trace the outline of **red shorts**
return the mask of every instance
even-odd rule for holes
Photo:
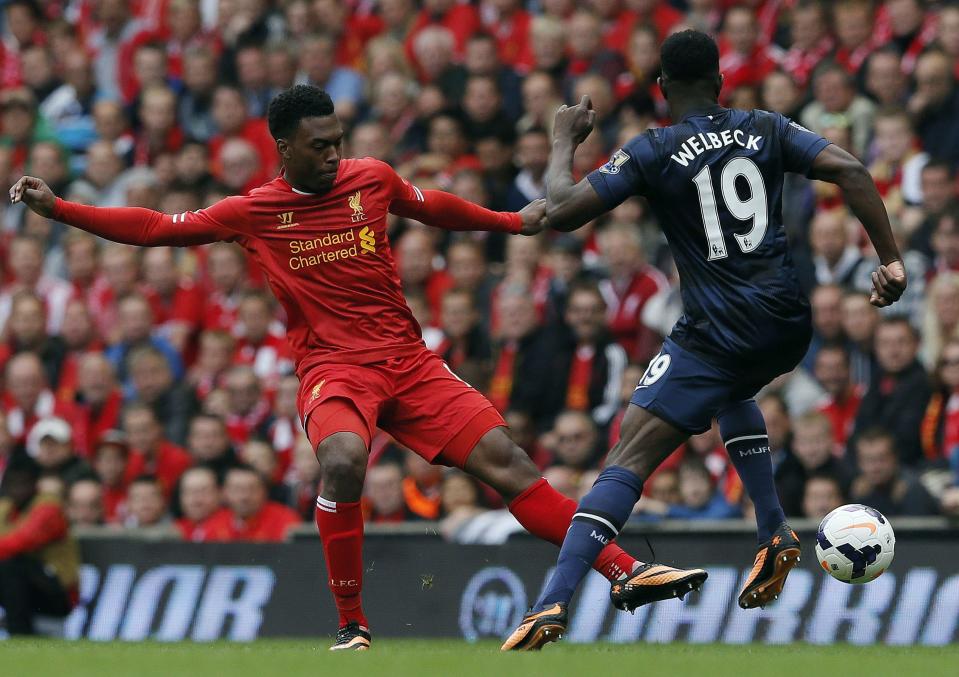
[[[335,432],[355,432],[369,445],[376,427],[381,428],[400,443],[432,463],[462,467],[473,448],[490,429],[506,425],[501,415],[483,395],[453,374],[441,358],[424,348],[416,353],[387,359],[381,362],[360,365],[327,363],[314,366],[302,377],[298,399],[298,409],[313,446]]]

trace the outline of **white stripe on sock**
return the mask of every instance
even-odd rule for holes
[[[619,531],[614,525],[605,519],[596,515],[587,513],[578,512],[574,514],[573,518],[580,517],[586,518],[591,520],[596,521],[606,526],[613,531],[614,535],[618,535]]]
[[[317,504],[322,505],[326,507],[331,508],[335,510],[336,506],[336,503],[323,498],[319,495],[317,498]]]
[[[737,437],[731,439],[727,441],[724,441],[724,445],[727,446],[733,443],[740,441],[754,439],[768,439],[768,435],[763,434],[761,435],[749,435]]]

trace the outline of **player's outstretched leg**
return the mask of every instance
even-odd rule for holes
[[[513,442],[503,427],[495,427],[487,432],[467,455],[463,470],[493,487],[507,501],[509,509],[520,524],[530,533],[557,546],[561,545],[576,509],[576,503],[553,488],[541,475],[526,453]],[[621,580],[635,569],[639,563],[615,543],[609,543],[594,560],[594,568],[610,581]]]
[[[322,495],[317,498],[315,517],[323,547],[329,585],[339,614],[339,628],[332,650],[364,650],[370,648],[371,640],[368,623],[362,609],[361,598],[363,571],[362,551],[363,537],[363,517],[359,507],[368,456],[368,448],[365,439],[355,432],[338,432],[324,436],[321,426],[312,422],[312,415],[307,427],[310,439],[318,441],[316,451],[321,467]],[[347,407],[337,413],[341,416],[359,416]]]
[[[717,417],[726,449],[755,507],[759,546],[752,570],[739,597],[739,606],[744,609],[761,607],[776,599],[781,592],[788,574],[800,561],[800,543],[795,533],[788,525],[775,488],[767,432],[761,412],[754,399],[736,403],[719,412]]]

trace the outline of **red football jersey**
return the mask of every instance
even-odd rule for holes
[[[165,245],[186,246],[229,240],[241,245],[262,270],[288,318],[287,334],[300,378],[315,364],[327,362],[367,364],[424,350],[420,329],[405,301],[387,235],[388,211],[452,230],[480,229],[519,233],[523,222],[517,213],[492,212],[440,191],[420,191],[395,173],[388,164],[371,158],[341,160],[332,189],[320,195],[296,190],[281,176],[243,196],[229,197],[208,208],[171,216],[140,208],[96,208],[56,199],[54,218],[122,243],[151,246]]]

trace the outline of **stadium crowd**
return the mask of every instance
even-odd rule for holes
[[[811,298],[815,336],[802,366],[759,395],[786,515],[817,517],[846,502],[864,502],[890,515],[959,514],[959,5],[911,0],[676,0],[485,0],[459,3],[454,0],[6,0],[0,49],[0,180],[7,188],[25,172],[43,178],[65,199],[102,206],[141,206],[172,213],[196,210],[273,178],[280,167],[263,115],[272,96],[295,83],[312,83],[329,91],[347,131],[346,154],[384,159],[420,188],[440,188],[497,210],[515,210],[543,195],[552,116],[559,104],[591,96],[598,124],[574,158],[578,178],[601,165],[627,139],[669,121],[656,83],[658,46],[669,32],[688,26],[707,31],[720,41],[725,105],[779,111],[854,153],[868,166],[886,202],[911,281],[902,302],[881,312],[867,302],[875,254],[832,186],[789,176],[783,211],[799,274]],[[17,206],[0,206],[1,470],[26,458],[39,466],[41,491],[60,495],[71,524],[177,531],[190,540],[281,540],[291,525],[311,521],[319,469],[296,414],[297,388],[278,306],[238,246],[223,243],[183,250],[110,244]],[[428,346],[503,412],[516,439],[560,491],[576,498],[591,485],[635,387],[682,308],[668,246],[642,200],[634,199],[579,231],[527,237],[441,231],[396,218],[390,232],[401,282]],[[497,504],[494,495],[460,472],[429,465],[382,434],[374,439],[364,501],[368,523],[442,519],[450,537]],[[751,509],[715,429],[691,439],[651,478],[635,519],[740,517]]]

